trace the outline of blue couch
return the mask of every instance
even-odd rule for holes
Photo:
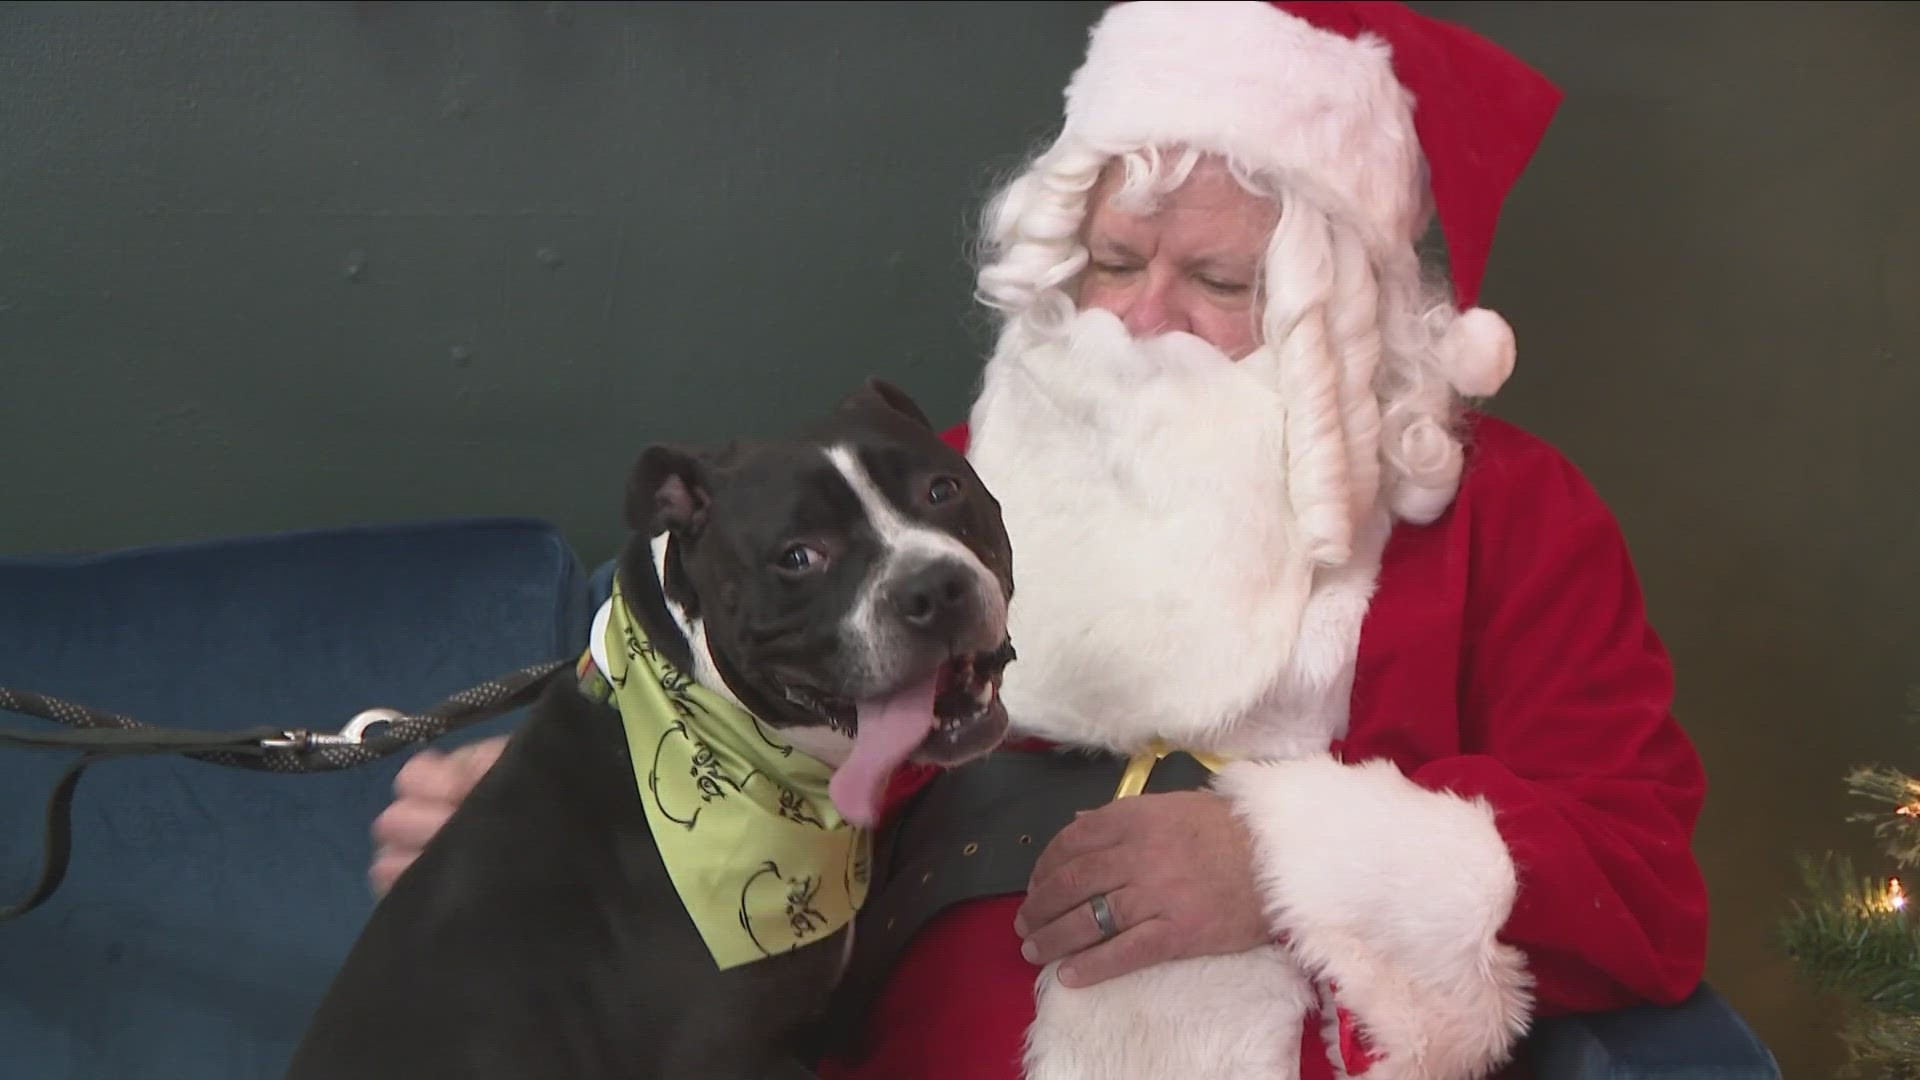
[[[610,566],[585,567],[557,531],[539,521],[487,519],[315,531],[166,545],[86,556],[0,559],[0,686],[34,690],[172,726],[213,730],[268,725],[333,729],[366,707],[421,708],[487,678],[582,650],[592,608],[605,595]],[[42,907],[0,928],[0,1074],[28,1080],[264,1080],[277,1076],[370,906],[368,824],[387,802],[399,756],[340,773],[291,776],[256,773],[167,757],[108,762],[88,772],[74,800],[74,856],[63,888]],[[1527,1048],[1541,1080],[1773,1080],[1779,1075],[1764,1045],[1710,988],[1683,1006],[1542,1023]],[[69,753],[0,752],[0,905],[23,896],[40,868],[46,798]],[[452,745],[511,729],[522,717],[512,713],[447,739]],[[0,715],[0,727],[44,726],[24,717]]]

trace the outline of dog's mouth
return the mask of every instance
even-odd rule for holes
[[[998,695],[1006,666],[1017,657],[1010,641],[989,652],[955,654],[944,660],[930,676],[871,699],[829,696],[790,686],[784,690],[789,699],[853,741],[852,752],[835,773],[830,786],[835,805],[849,822],[866,828],[876,824],[888,781],[897,768],[908,761],[952,766],[990,750],[1004,736],[1009,720]]]
[[[983,719],[998,703],[998,692],[1005,668],[1017,657],[1010,640],[992,652],[957,654],[939,664],[934,679],[933,715],[936,722],[931,735],[956,734],[968,724]],[[785,697],[835,731],[850,738],[856,735],[859,710],[855,698],[836,696],[789,684],[781,688]]]
[[[987,653],[959,654],[942,663],[937,672],[933,712],[937,723],[928,740],[953,737],[962,733],[962,729],[987,717],[999,704],[999,691],[1004,670],[1016,655],[1010,641],[1004,641],[998,649]]]

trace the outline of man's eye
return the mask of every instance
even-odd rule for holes
[[[1250,286],[1240,283],[1228,282],[1217,279],[1202,277],[1201,281],[1203,285],[1210,290],[1225,295],[1241,295],[1247,292]]]
[[[1133,268],[1127,264],[1097,261],[1093,261],[1092,266],[1098,273],[1110,275],[1118,275],[1130,272]]]
[[[806,545],[793,545],[784,551],[777,560],[777,565],[783,570],[793,573],[801,573],[816,569],[826,564],[826,556],[817,550]]]

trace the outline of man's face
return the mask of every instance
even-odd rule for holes
[[[1194,334],[1238,361],[1259,346],[1257,272],[1279,217],[1279,207],[1244,190],[1217,158],[1203,158],[1182,187],[1162,198],[1150,214],[1138,214],[1115,204],[1113,196],[1125,178],[1119,163],[1110,165],[1092,191],[1082,237],[1090,251],[1090,263],[1081,278],[1077,300],[1080,309],[1102,308],[1118,316],[1135,339],[1175,331]]]

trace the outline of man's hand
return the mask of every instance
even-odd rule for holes
[[[403,871],[409,867],[490,768],[497,762],[509,739],[497,735],[447,752],[429,749],[420,750],[398,772],[394,783],[395,799],[375,820],[372,827],[375,855],[368,877],[376,895],[384,895]]]
[[[1236,953],[1273,941],[1254,876],[1252,839],[1223,797],[1206,791],[1134,796],[1082,814],[1050,843],[1037,862],[1015,923],[1027,960],[1040,966],[1071,955],[1058,972],[1063,985],[1080,988],[1171,959]],[[1119,933],[1104,943],[1089,902],[1104,893]]]

